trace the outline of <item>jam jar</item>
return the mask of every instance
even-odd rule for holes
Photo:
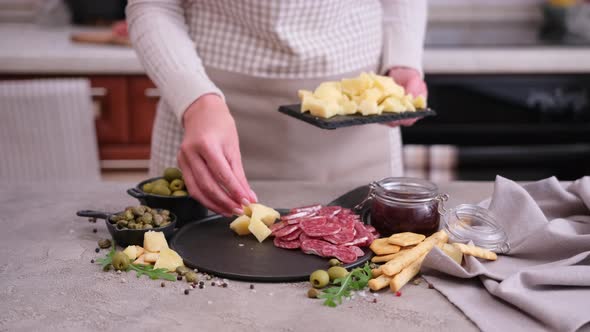
[[[448,196],[439,194],[437,186],[432,182],[421,179],[402,177],[389,177],[371,184],[371,191],[368,198],[370,202],[370,222],[382,236],[388,236],[394,233],[405,232],[411,232],[423,234],[427,236],[439,230],[440,220],[439,206]]]

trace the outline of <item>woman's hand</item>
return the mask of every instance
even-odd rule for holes
[[[427,87],[419,72],[414,69],[406,67],[394,67],[388,72],[388,76],[392,77],[395,81],[399,85],[403,86],[407,94],[410,94],[415,97],[420,95],[426,98],[427,96]],[[388,126],[392,127],[396,127],[400,125],[405,126],[410,126],[414,124],[418,119],[406,119],[387,123]]]
[[[178,156],[178,162],[183,174],[190,195],[200,202],[209,209],[227,216],[234,214],[242,214],[242,206],[257,201],[256,196],[247,183],[242,164],[237,132],[234,120],[222,98],[214,94],[208,94],[202,96],[189,106],[183,117],[185,132]]]

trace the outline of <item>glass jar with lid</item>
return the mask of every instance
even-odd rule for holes
[[[446,200],[448,196],[439,194],[437,185],[427,180],[404,177],[390,177],[371,183],[371,190],[367,199],[361,204],[365,205],[370,202],[370,222],[383,237],[400,232],[411,232],[423,234],[427,236],[439,230],[440,222],[440,211],[442,201]]]

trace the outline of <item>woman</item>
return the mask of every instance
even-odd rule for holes
[[[150,172],[155,173],[178,162],[191,195],[212,210],[225,215],[241,214],[241,205],[258,200],[246,180],[291,180],[325,182],[342,179],[353,179],[364,183],[390,175],[400,175],[402,171],[400,129],[379,125],[369,125],[325,131],[280,114],[276,111],[279,105],[297,103],[297,89],[313,90],[320,82],[356,76],[363,71],[387,73],[414,95],[426,95],[426,87],[421,77],[422,46],[426,21],[426,0],[239,0],[130,0],[127,10],[130,38],[148,74],[164,95],[155,120],[152,144]]]

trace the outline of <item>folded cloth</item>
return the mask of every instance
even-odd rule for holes
[[[521,186],[508,179],[497,177],[491,200],[484,201],[481,205],[487,205],[507,234],[511,249],[508,254],[499,256],[497,261],[485,261],[467,255],[463,267],[457,264],[436,247],[423,261],[423,276],[460,309],[483,331],[530,331],[541,330],[574,331],[579,329],[590,321],[590,176],[586,176],[566,186],[561,184],[554,177]]]

